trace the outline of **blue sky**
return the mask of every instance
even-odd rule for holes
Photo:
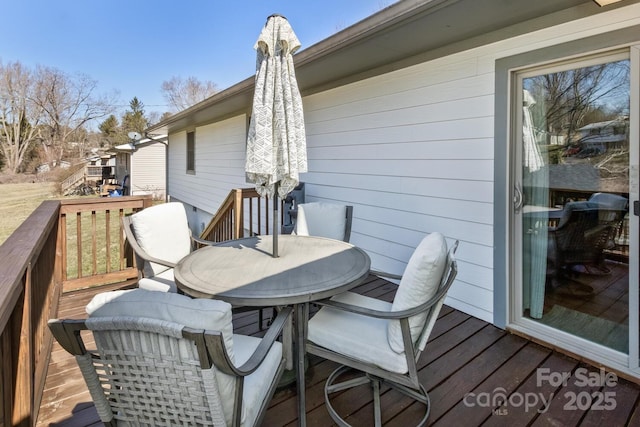
[[[247,0],[241,1],[199,0],[4,0],[2,5],[3,23],[0,27],[0,61],[5,64],[18,61],[30,68],[41,65],[57,68],[69,74],[83,73],[98,81],[98,93],[118,92],[119,104],[123,111],[134,96],[144,103],[146,112],[167,110],[161,90],[162,82],[174,76],[185,78],[191,76],[216,83],[219,89],[225,89],[253,75],[255,71],[255,53],[253,46],[266,19],[271,13],[280,13],[288,18],[304,49],[392,4],[395,0]]]

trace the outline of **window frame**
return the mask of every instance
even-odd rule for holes
[[[186,173],[195,175],[196,171],[196,134],[195,130],[191,130],[186,132]]]

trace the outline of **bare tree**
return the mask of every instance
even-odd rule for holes
[[[629,70],[628,61],[618,61],[536,76],[528,80],[527,89],[531,91],[538,101],[533,109],[537,124],[545,123],[548,139],[553,135],[565,134],[568,142],[576,140],[578,129],[588,123],[587,119],[595,115],[603,116],[606,107],[610,119],[628,113],[628,97],[625,93],[629,80]]]
[[[93,96],[97,85],[96,81],[83,74],[72,77],[57,69],[39,66],[36,70],[35,79],[36,83],[35,102],[43,112],[42,123],[43,147],[47,161],[61,160],[65,151],[69,148],[69,143],[76,142],[82,138],[81,130],[90,122],[108,116],[112,111],[113,102],[105,97],[100,98]]]
[[[42,115],[42,107],[34,101],[35,87],[35,80],[33,74],[19,62],[4,65],[0,63],[0,149],[3,156],[6,169],[13,174],[20,172],[26,155],[40,137],[40,126]]]
[[[204,100],[217,92],[217,87],[215,83],[208,81],[202,82],[195,77],[190,77],[186,79],[174,76],[169,80],[162,83],[161,89],[166,100],[172,109],[176,111],[181,111]]]

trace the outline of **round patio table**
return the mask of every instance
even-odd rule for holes
[[[298,399],[299,425],[306,425],[305,415],[304,346],[309,307],[308,303],[327,298],[350,289],[362,283],[370,271],[370,258],[364,251],[346,242],[318,237],[287,235],[278,235],[279,257],[272,257],[272,236],[268,235],[229,241],[196,250],[180,261],[173,270],[178,289],[191,296],[202,298],[214,298],[226,301],[235,306],[245,306],[263,307],[292,305],[294,309],[293,329],[295,348],[294,357]]]

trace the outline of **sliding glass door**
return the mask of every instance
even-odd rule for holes
[[[513,142],[514,217],[515,231],[513,238],[515,272],[513,306],[517,321],[530,322],[555,342],[569,337],[578,345],[630,355],[630,336],[637,335],[637,322],[631,310],[637,311],[638,301],[630,301],[630,290],[637,296],[637,275],[630,278],[630,270],[637,272],[637,236],[630,235],[630,192],[637,199],[637,179],[632,172],[638,163],[637,117],[632,117],[639,84],[634,80],[636,64],[629,49],[519,71],[514,75]]]

